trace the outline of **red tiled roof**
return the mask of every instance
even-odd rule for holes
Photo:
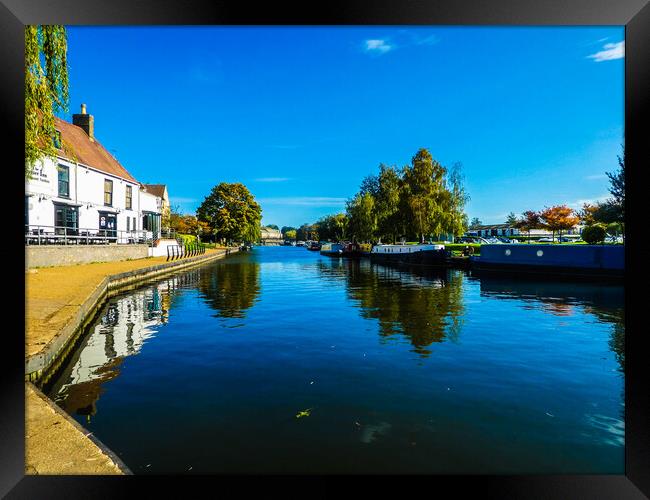
[[[166,186],[162,184],[143,184],[147,192],[159,197],[163,198],[164,197],[164,193]]]
[[[139,182],[96,140],[92,141],[83,129],[70,123],[55,117],[55,128],[60,131],[63,150],[59,152],[60,156],[72,161],[82,163],[90,167],[106,173],[114,175],[139,184]]]

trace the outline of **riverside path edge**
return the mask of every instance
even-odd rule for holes
[[[30,381],[38,379],[45,371],[49,371],[66,358],[67,353],[75,344],[74,340],[81,335],[87,325],[108,298],[122,289],[134,286],[144,281],[219,259],[238,251],[238,248],[227,248],[204,255],[142,268],[106,276],[101,281],[79,307],[73,316],[36,355],[26,356],[25,411],[25,473],[30,475],[53,474],[132,475],[131,471],[120,458],[84,427],[61,409]]]
[[[239,250],[235,247],[216,251],[211,253],[176,261],[169,262],[107,276],[96,286],[94,290],[78,307],[71,320],[64,325],[38,353],[26,356],[25,365],[25,376],[28,381],[35,381],[40,379],[44,372],[49,371],[57,361],[65,354],[66,348],[72,345],[73,341],[83,330],[92,319],[94,314],[101,306],[107,298],[124,288],[150,279],[215,260],[226,256]]]

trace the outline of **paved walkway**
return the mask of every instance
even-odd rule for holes
[[[156,266],[167,262],[166,256],[133,260],[33,269],[26,271],[26,324],[25,329],[26,357],[39,353],[74,316],[83,303],[107,276]],[[26,399],[25,403],[26,419],[26,453],[25,474],[123,474],[124,472],[112,457],[110,451],[104,450],[89,438],[86,431],[31,384],[26,382]],[[220,252],[224,249],[207,249],[205,257]]]
[[[44,396],[35,390],[28,382],[25,389],[25,427],[26,435],[25,474],[76,474],[116,475],[125,474],[110,456],[86,436],[82,428],[71,422],[71,418],[67,416]]]

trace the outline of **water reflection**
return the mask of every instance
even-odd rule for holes
[[[347,294],[361,310],[362,318],[379,320],[379,334],[386,339],[398,335],[404,335],[413,346],[416,353],[423,357],[428,357],[432,351],[427,346],[446,340],[457,341],[462,328],[462,317],[464,312],[462,287],[463,277],[460,272],[442,269],[415,267],[411,268],[386,266],[373,264],[366,260],[356,261],[342,259],[333,261],[331,265],[322,265],[319,270],[324,275],[345,276]]]
[[[329,472],[522,473],[541,472],[620,473],[623,464],[623,379],[610,348],[624,369],[623,287],[473,277],[464,271],[393,267],[343,259],[326,259],[300,249],[269,248],[243,254],[140,288],[110,300],[48,394],[79,420],[95,415],[87,426],[137,473],[230,472]],[[297,411],[314,408],[310,418],[295,419]],[[228,329],[242,325],[235,335]],[[396,472],[394,456],[401,456]]]
[[[96,403],[103,391],[103,384],[119,375],[121,365],[126,357],[138,354],[148,339],[152,338],[167,321],[170,309],[177,289],[196,279],[197,274],[187,274],[171,278],[110,299],[104,308],[99,318],[89,329],[80,346],[67,363],[53,385],[47,388],[48,392],[55,395],[55,401],[68,413],[86,415],[88,419],[96,413]]]
[[[198,287],[207,304],[216,311],[216,317],[229,318],[244,318],[247,310],[253,306],[260,294],[260,287],[259,264],[253,260],[223,263],[207,268],[202,269]]]
[[[471,281],[478,281],[480,285],[481,295],[489,298],[510,299],[516,299],[525,303],[525,307],[533,309],[537,308],[556,316],[573,316],[579,313],[585,313],[594,317],[600,322],[612,325],[612,330],[610,335],[609,346],[614,353],[619,364],[619,370],[623,372],[625,367],[625,348],[624,288],[618,285],[608,284],[597,284],[578,282],[565,282],[554,280],[510,279],[501,277],[481,276],[480,279],[472,278]]]

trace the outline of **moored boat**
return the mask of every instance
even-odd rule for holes
[[[360,256],[365,257],[369,257],[372,250],[372,244],[368,243],[360,243],[362,244],[358,244],[358,252]]]
[[[307,250],[314,251],[319,251],[321,247],[321,246],[318,242],[312,241],[306,246]]]
[[[333,257],[339,257],[343,255],[344,247],[341,243],[325,243],[321,246],[320,251],[321,255]]]
[[[393,263],[417,265],[445,265],[448,255],[444,245],[435,244],[399,245],[385,245],[374,245],[369,255],[372,262],[381,263]]]

